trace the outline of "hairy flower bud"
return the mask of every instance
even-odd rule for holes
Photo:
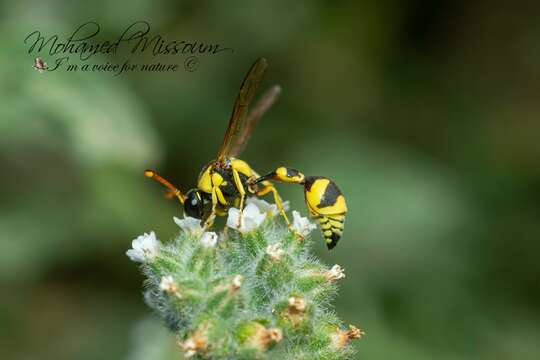
[[[340,349],[344,347],[353,339],[358,339],[362,338],[365,334],[363,331],[352,325],[349,325],[349,329],[345,330],[337,329],[337,332],[332,335],[332,344],[336,349]]]

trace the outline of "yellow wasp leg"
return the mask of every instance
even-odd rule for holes
[[[281,215],[284,219],[290,231],[294,233],[300,240],[304,240],[304,237],[293,228],[287,216],[283,207],[281,198],[276,188],[272,184],[268,183],[263,183],[264,187],[255,194],[260,197],[272,192],[274,199],[274,201]]]
[[[240,194],[239,214],[237,226],[239,228],[241,227],[242,223],[243,210],[246,193],[240,178],[238,171],[233,167],[232,166],[232,171],[233,177],[236,187]]]
[[[226,202],[222,192],[221,191],[218,186],[213,186],[212,189],[212,207],[211,212],[205,223],[203,227],[203,231],[206,231],[212,226],[216,216],[217,210],[217,206],[219,202],[227,204],[226,203]]]

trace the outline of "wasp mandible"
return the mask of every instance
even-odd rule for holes
[[[282,167],[264,176],[260,176],[248,163],[237,158],[244,149],[259,120],[275,102],[281,93],[281,86],[275,85],[264,94],[251,111],[248,109],[268,65],[264,58],[260,58],[252,66],[244,79],[234,105],[225,134],[216,158],[203,167],[198,177],[197,187],[184,194],[176,187],[152,170],[145,170],[145,176],[152,178],[166,187],[170,197],[176,197],[183,206],[186,215],[204,220],[204,229],[211,227],[217,215],[224,216],[230,207],[236,207],[242,212],[247,196],[263,196],[271,193],[280,213],[287,225],[298,237],[302,237],[292,226],[283,208],[282,199],[270,180],[303,185],[306,202],[310,215],[318,219],[329,249],[334,247],[342,234],[344,217],[347,210],[344,197],[332,180],[321,177],[306,176],[294,169]],[[240,213],[238,227],[241,226],[242,217]]]

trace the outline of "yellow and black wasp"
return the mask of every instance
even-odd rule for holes
[[[187,215],[204,220],[204,228],[208,229],[212,225],[216,215],[224,215],[231,206],[243,211],[246,196],[263,196],[272,192],[276,206],[290,229],[301,237],[292,227],[283,207],[281,198],[270,180],[303,185],[307,207],[311,215],[319,220],[328,248],[333,248],[341,236],[343,228],[343,223],[347,210],[344,197],[333,181],[323,177],[305,176],[298,171],[290,168],[281,167],[262,177],[244,161],[237,158],[244,149],[258,121],[276,100],[281,92],[281,88],[277,85],[270,88],[248,113],[248,107],[267,68],[267,61],[261,57],[252,65],[241,86],[234,105],[225,134],[216,159],[209,162],[199,174],[197,187],[188,191],[185,195],[176,187],[152,170],[145,170],[145,176],[155,179],[166,187],[169,194],[180,201]],[[239,216],[239,227],[243,217]]]

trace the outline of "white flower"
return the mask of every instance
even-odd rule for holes
[[[272,245],[268,245],[266,249],[266,254],[273,258],[273,259],[278,260],[283,256],[284,252],[281,247],[281,243],[276,243]]]
[[[193,339],[189,338],[182,344],[181,345],[182,350],[184,351],[184,355],[186,358],[190,358],[196,355],[197,354],[197,350],[195,342]]]
[[[156,238],[155,234],[153,231],[149,234],[145,233],[141,235],[132,241],[132,249],[127,250],[126,254],[132,261],[137,262],[148,262],[153,260],[156,256],[158,251],[161,244]]]
[[[180,219],[176,217],[174,217],[174,222],[185,232],[189,234],[198,234],[202,233],[201,221],[202,220],[191,217],[184,217],[184,219]]]
[[[310,222],[308,218],[304,217],[302,217],[298,211],[293,210],[292,214],[293,216],[293,222],[292,226],[299,234],[303,236],[307,236],[312,230],[316,228],[316,225]]]
[[[159,286],[161,290],[167,292],[171,293],[176,292],[176,285],[172,276],[168,275],[163,277],[162,278]]]
[[[200,241],[201,241],[202,246],[209,248],[215,247],[217,243],[218,239],[218,235],[214,232],[205,232],[201,237]]]
[[[276,204],[271,204],[264,200],[256,197],[250,197],[246,200],[246,204],[253,204],[257,206],[260,212],[269,216],[269,217],[273,217],[279,214],[279,212],[278,208]],[[284,211],[288,211],[289,207],[289,201],[286,201],[281,204],[284,210]]]
[[[161,290],[167,293],[175,296],[179,299],[182,299],[182,295],[180,293],[177,285],[172,276],[169,275],[167,276],[162,277],[159,286],[160,290]]]
[[[233,279],[231,285],[231,290],[234,291],[238,290],[241,287],[244,280],[244,277],[241,275],[236,275]]]
[[[183,343],[179,343],[180,346],[184,354],[183,354],[185,358],[190,358],[202,353],[206,352],[208,345],[207,327],[203,325],[201,328],[201,326]]]
[[[327,279],[332,282],[336,281],[345,277],[344,269],[339,265],[336,264],[328,271],[325,273]]]
[[[247,205],[244,209],[240,228],[238,228],[238,224],[240,213],[239,209],[234,208],[230,208],[228,213],[227,226],[238,230],[242,233],[246,233],[252,231],[261,225],[265,219],[267,215],[261,213],[256,205],[251,203]]]

